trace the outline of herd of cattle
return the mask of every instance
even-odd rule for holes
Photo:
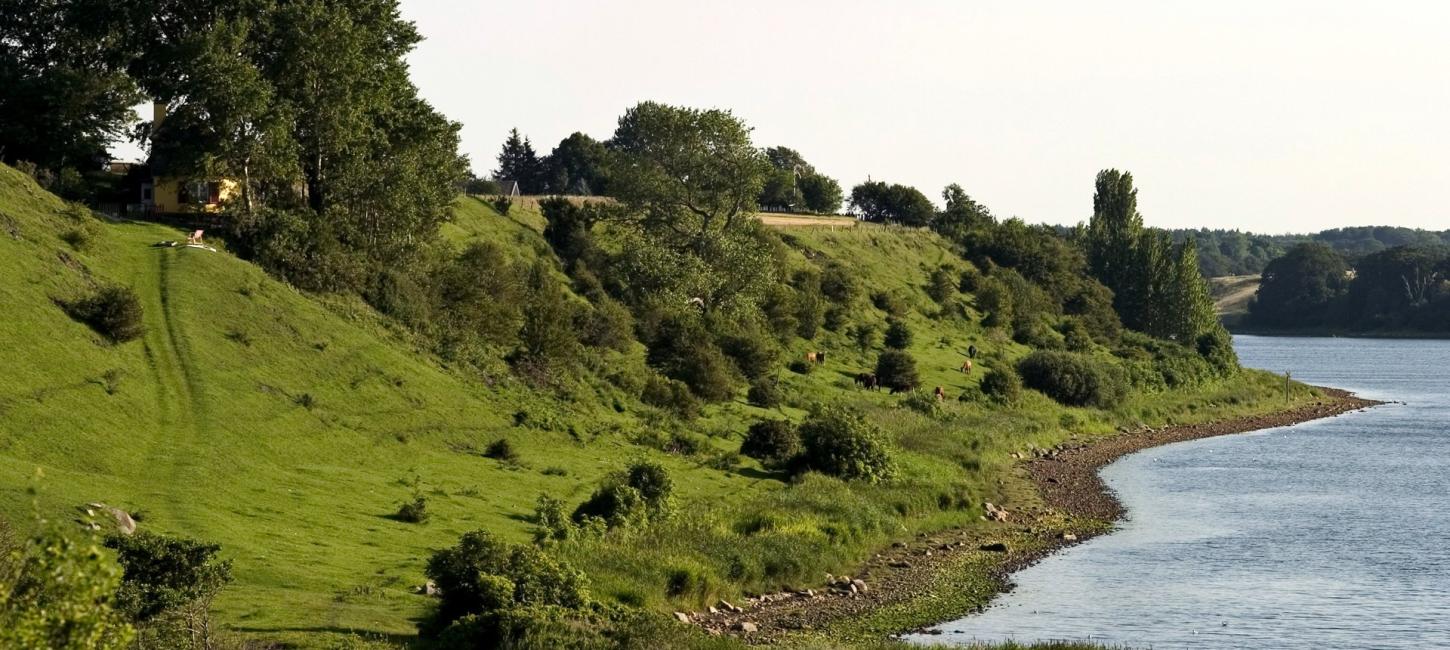
[[[853,378],[854,384],[866,390],[880,391],[881,381],[875,373],[869,372],[859,372]],[[960,371],[965,374],[970,374],[973,368],[972,358],[976,357],[978,350],[974,345],[969,347],[966,358],[960,367]],[[818,365],[824,365],[826,357],[826,352],[822,351],[806,352],[805,361]],[[940,385],[934,388],[934,396],[939,400],[945,400],[945,391]],[[892,387],[892,394],[899,392],[898,388]]]

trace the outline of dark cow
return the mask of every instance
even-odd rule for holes
[[[879,390],[879,381],[875,374],[863,372],[855,375],[854,382],[858,385],[867,390]]]

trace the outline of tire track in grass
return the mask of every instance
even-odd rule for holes
[[[146,298],[160,322],[153,321],[147,329],[146,344],[147,360],[155,378],[161,417],[160,431],[152,437],[145,467],[150,475],[148,482],[153,486],[152,497],[164,499],[163,509],[175,525],[189,529],[193,528],[189,513],[192,505],[186,496],[177,494],[176,487],[185,485],[186,472],[193,467],[204,419],[205,405],[200,398],[200,384],[190,364],[190,351],[176,315],[172,293],[172,258],[180,249],[160,248],[149,261],[147,273],[154,281],[137,283],[147,292]]]

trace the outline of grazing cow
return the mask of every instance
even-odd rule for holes
[[[965,359],[960,369],[964,374],[970,374],[974,365],[970,359]]]
[[[818,352],[807,352],[805,355],[805,361],[812,363],[818,363]]]
[[[936,399],[940,402],[944,401],[946,397],[944,390],[941,386],[937,386],[934,391],[934,395]]]
[[[871,373],[864,372],[856,374],[853,381],[863,388],[869,390],[875,390],[879,389],[877,377]]]
[[[978,350],[975,345],[969,345],[968,352],[968,357],[973,359],[977,356]]]
[[[819,365],[824,365],[826,358],[826,351],[816,351],[816,360]]]

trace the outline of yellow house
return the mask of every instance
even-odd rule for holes
[[[222,178],[190,178],[154,176],[149,183],[141,183],[141,202],[146,211],[165,214],[180,213],[218,213],[230,201],[239,197],[241,193],[240,183],[232,179]],[[166,104],[154,101],[152,129],[157,129],[166,115]]]
[[[240,183],[230,179],[207,180],[203,179],[182,179],[174,177],[154,177],[151,184],[142,184],[142,202],[147,205],[151,211],[162,213],[218,213],[226,203],[240,196]]]

